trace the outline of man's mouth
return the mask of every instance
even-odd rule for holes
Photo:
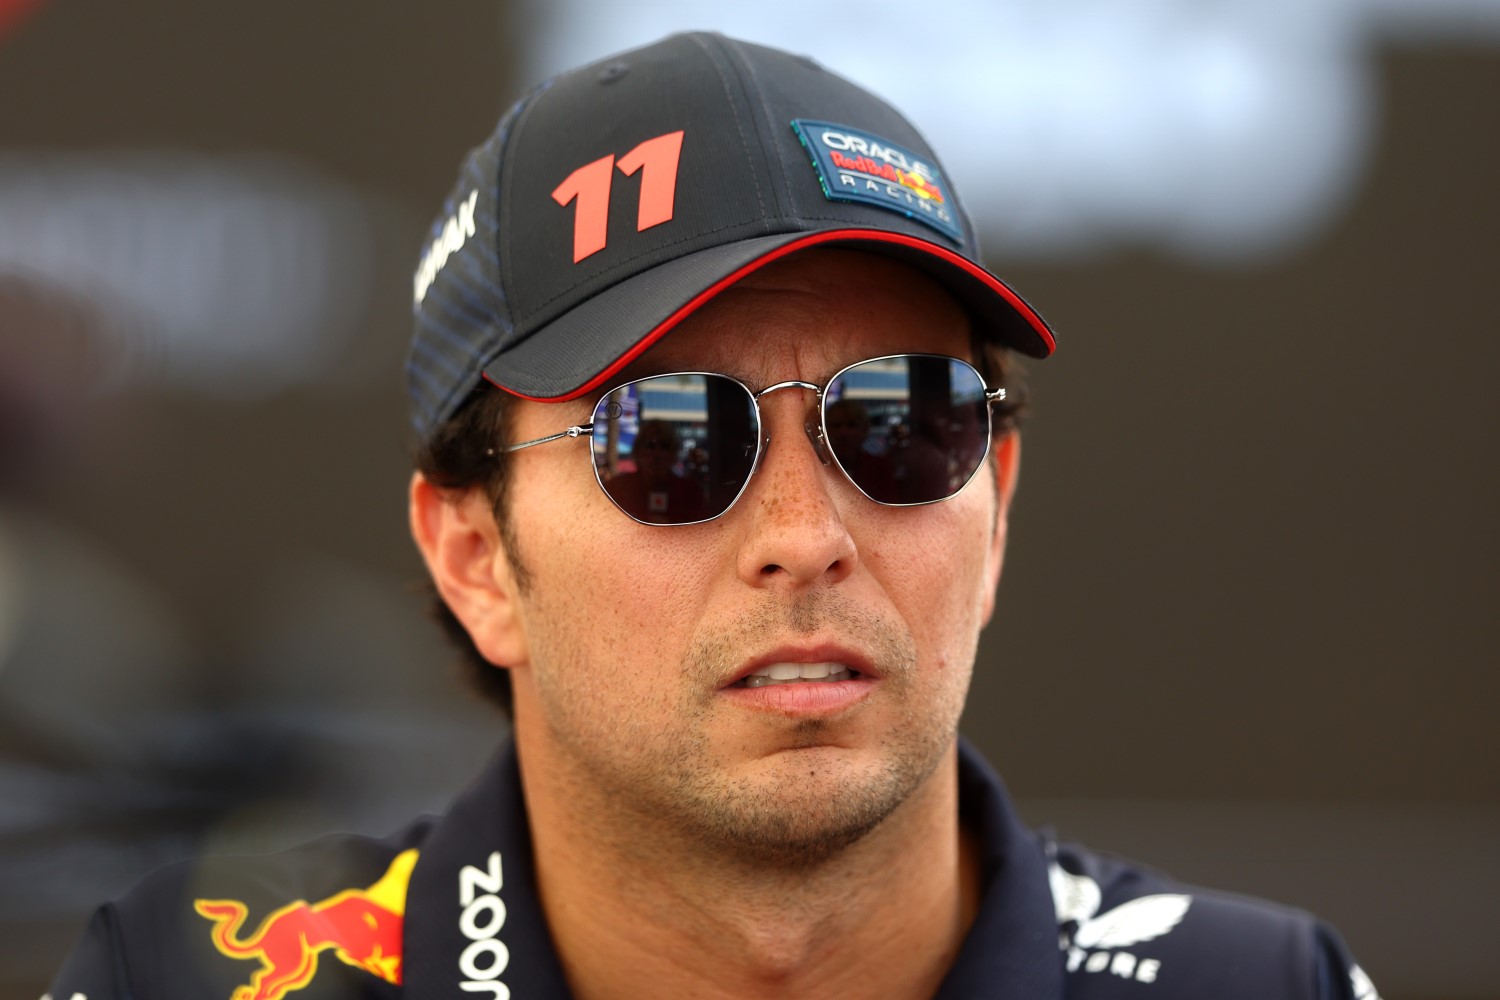
[[[824,683],[855,679],[862,675],[842,663],[834,662],[800,663],[783,662],[770,664],[757,669],[732,686],[754,688],[768,686],[803,683]]]

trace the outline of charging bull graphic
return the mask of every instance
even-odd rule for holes
[[[917,173],[897,170],[897,177],[898,183],[912,191],[923,199],[942,204],[945,200],[939,185]]]
[[[274,911],[247,939],[239,936],[248,912],[246,905],[238,900],[195,900],[196,912],[213,923],[212,940],[219,952],[236,960],[259,960],[261,968],[252,974],[247,984],[236,989],[230,1000],[277,1000],[308,985],[317,973],[320,954],[331,949],[338,960],[397,984],[401,982],[402,934],[407,886],[419,853],[413,848],[399,854],[382,877],[366,889],[348,889],[318,902],[297,901]]]

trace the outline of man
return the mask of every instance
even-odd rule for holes
[[[1020,456],[1006,352],[1046,357],[1054,339],[1039,315],[978,263],[975,235],[932,149],[884,102],[802,58],[709,35],[683,35],[565,75],[531,92],[471,156],[417,269],[410,389],[421,450],[410,493],[411,527],[454,631],[471,651],[484,686],[513,710],[514,738],[450,812],[381,841],[344,835],[267,859],[178,865],[100,912],[54,987],[52,997],[503,997],[1373,998],[1333,933],[1306,914],[1198,890],[1024,830],[991,771],[956,735],[980,631],[992,612]],[[632,485],[664,443],[680,496]]]

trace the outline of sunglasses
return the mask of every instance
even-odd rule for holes
[[[727,512],[744,492],[770,439],[763,434],[759,400],[771,392],[792,388],[817,392],[819,420],[804,427],[824,465],[831,460],[867,498],[886,506],[914,506],[949,500],[964,488],[986,461],[991,441],[991,405],[1006,399],[1005,388],[989,389],[977,369],[962,360],[942,355],[906,354],[863,360],[839,371],[823,386],[797,380],[777,383],[757,392],[727,374],[688,372],[654,375],[630,381],[607,392],[594,408],[591,421],[542,438],[498,448],[506,454],[564,438],[589,437],[596,480],[609,499],[632,519],[647,525],[690,525],[712,520]]]

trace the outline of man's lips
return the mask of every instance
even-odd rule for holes
[[[834,683],[856,679],[874,680],[878,674],[867,656],[851,648],[837,645],[812,646],[778,648],[746,662],[723,687],[755,688],[793,684]]]

